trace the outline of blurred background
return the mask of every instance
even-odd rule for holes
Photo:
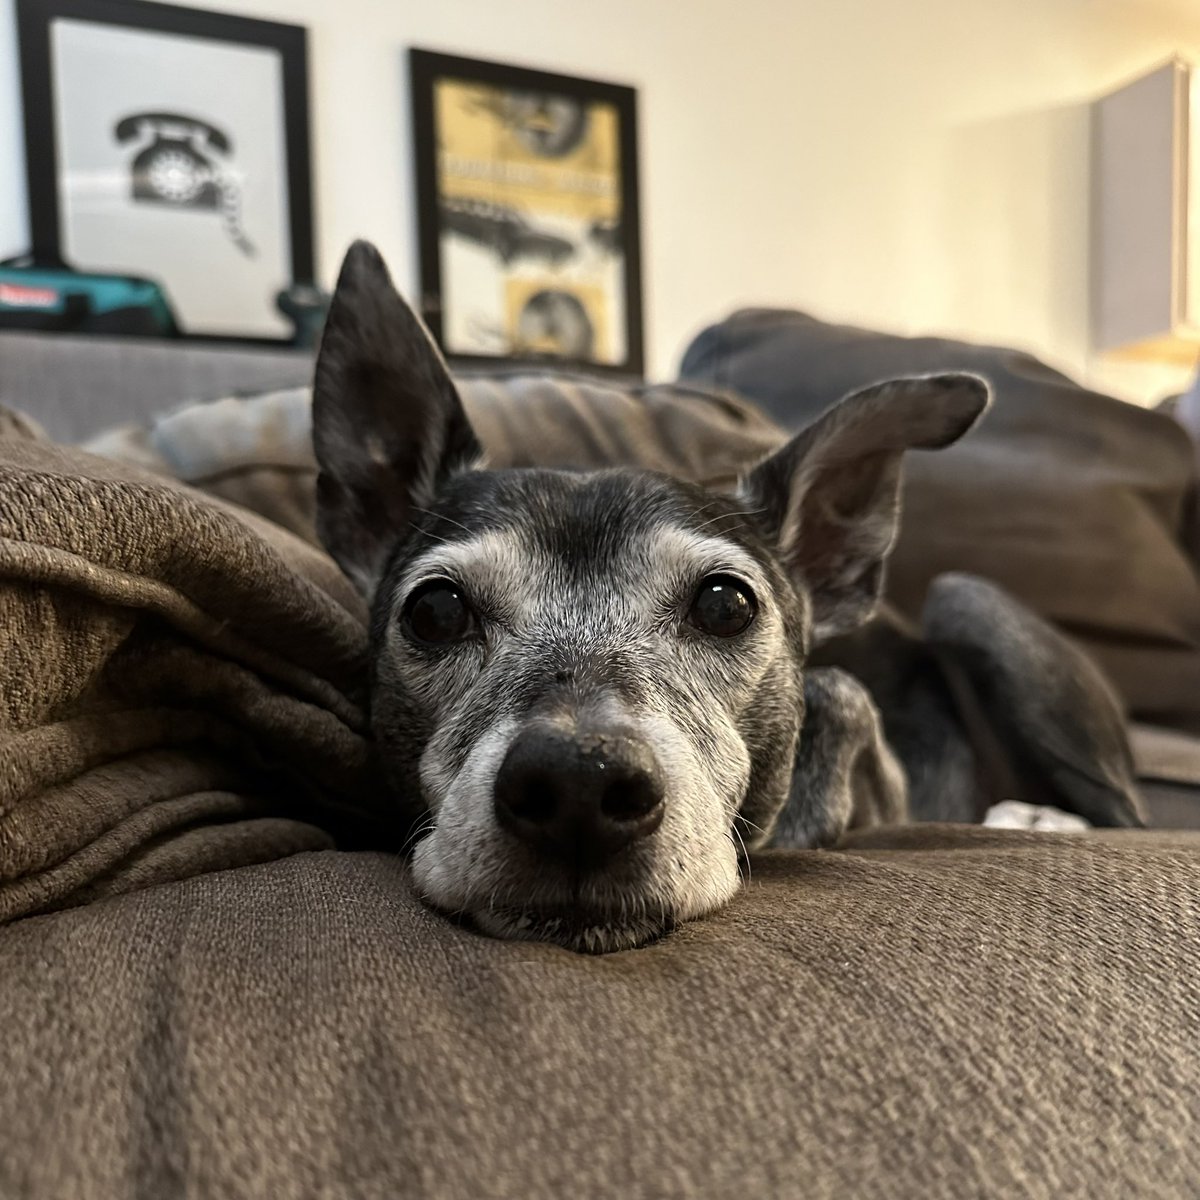
[[[794,306],[824,317],[899,332],[931,331],[1025,348],[1096,388],[1145,405],[1184,388],[1192,373],[1185,363],[1128,362],[1094,351],[1089,334],[1089,107],[1097,97],[1176,54],[1200,58],[1200,5],[1191,0],[951,0],[812,2],[693,0],[690,4],[621,0],[588,7],[557,0],[398,2],[394,0],[212,0],[206,8],[308,26],[316,255],[319,282],[328,287],[345,246],[356,235],[376,240],[404,290],[416,290],[418,265],[406,48],[413,45],[629,84],[638,88],[646,371],[651,378],[672,376],[685,345],[703,324],[743,304]],[[29,244],[14,0],[0,2],[0,256],[20,253]]]

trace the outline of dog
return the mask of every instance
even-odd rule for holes
[[[726,903],[737,891],[744,854],[765,845],[825,845],[853,825],[908,817],[908,779],[867,685],[836,664],[805,672],[810,651],[862,630],[880,603],[885,562],[897,532],[902,454],[950,445],[974,426],[988,405],[988,386],[977,376],[957,373],[888,381],[849,396],[720,493],[644,470],[490,469],[442,358],[421,322],[398,294],[377,251],[360,241],[346,255],[316,360],[313,402],[318,536],[370,604],[370,709],[373,734],[395,796],[416,807],[411,864],[415,885],[429,905],[495,937],[545,941],[593,954],[637,947]]]

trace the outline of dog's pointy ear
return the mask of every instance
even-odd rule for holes
[[[324,545],[366,597],[374,592],[391,552],[417,508],[427,506],[445,479],[480,459],[481,452],[442,357],[422,323],[395,290],[381,256],[371,244],[361,241],[352,245],[344,260],[324,329],[316,365],[313,400],[313,441],[319,472],[317,483],[317,531]]]
[[[816,641],[853,630],[871,616],[882,592],[885,561],[896,538],[899,522],[901,462],[905,449],[937,449],[953,443],[973,426],[988,405],[988,386],[979,376],[956,373],[898,379],[874,385],[852,394],[818,418],[743,479],[738,494],[755,513],[796,581],[810,593],[813,607],[813,636]]]

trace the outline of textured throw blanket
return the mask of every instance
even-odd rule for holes
[[[362,604],[329,560],[280,528],[167,480],[33,439],[9,419],[0,435],[0,921],[157,882],[331,845],[330,833],[379,796],[371,773],[359,687],[365,643]]]

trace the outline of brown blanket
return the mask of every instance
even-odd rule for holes
[[[772,853],[755,862],[752,882],[726,909],[643,950],[591,959],[550,947],[484,940],[427,912],[412,897],[401,861],[391,856],[327,852],[201,877],[10,925],[1,940],[0,1195],[59,1200],[181,1196],[303,1198],[488,1197],[539,1200],[662,1197],[909,1198],[1022,1197],[1194,1198],[1200,1170],[1200,836],[1023,834],[929,827],[861,838],[843,852]]]
[[[0,920],[160,881],[330,845],[338,806],[369,802],[375,794],[358,688],[365,642],[362,604],[330,561],[285,531],[182,486],[31,438],[9,424],[0,438]],[[317,812],[321,828],[303,818]]]

